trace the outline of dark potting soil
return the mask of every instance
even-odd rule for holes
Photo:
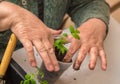
[[[61,53],[59,49],[55,48],[55,54],[58,61],[63,61],[64,56],[65,58],[66,52],[65,53]]]

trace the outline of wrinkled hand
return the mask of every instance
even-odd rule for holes
[[[40,55],[43,60],[48,71],[58,71],[59,69],[59,67],[57,59],[56,59],[53,47],[54,39],[53,40],[53,35],[60,34],[61,32],[61,30],[57,31],[51,29],[46,26],[34,15],[28,11],[14,4],[8,3],[9,2],[5,2],[0,4],[5,6],[4,7],[3,9],[7,8],[5,9],[8,11],[2,10],[5,12],[3,13],[4,19],[1,19],[2,24],[1,29],[1,30],[5,30],[9,28],[10,27],[12,31],[17,37],[20,40],[24,47],[27,53],[28,58],[31,65],[31,66],[35,66],[37,65],[36,62],[34,55],[34,51],[33,46],[34,46]],[[0,6],[1,7],[3,7],[4,6]]]
[[[88,52],[90,56],[89,67],[92,71],[94,69],[96,65],[97,59],[99,57],[101,61],[101,66],[102,70],[106,70],[107,66],[107,63],[106,56],[103,44],[104,38],[105,40],[106,32],[106,27],[105,23],[98,19],[92,18],[94,19],[90,19],[81,25],[78,29],[80,32],[80,40],[75,39],[71,36],[69,36],[69,40],[71,43],[70,47],[63,61],[69,62],[70,60],[71,62],[72,56],[76,53],[74,52],[78,51],[78,55],[74,63],[73,69],[74,68],[76,70],[78,70],[79,69],[87,54]]]

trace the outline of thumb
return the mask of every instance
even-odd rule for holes
[[[51,32],[53,36],[56,36],[61,34],[62,32],[62,30],[56,30],[50,29]]]

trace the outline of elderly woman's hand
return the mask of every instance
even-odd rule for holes
[[[0,31],[3,31],[9,29],[10,27],[12,31],[17,37],[21,42],[23,45],[27,53],[28,58],[31,65],[31,66],[35,66],[37,65],[36,62],[34,55],[34,51],[33,46],[34,46],[40,55],[43,60],[48,71],[58,71],[59,69],[58,61],[57,60],[54,51],[53,46],[54,38],[53,40],[53,35],[62,33],[61,32],[61,29],[60,31],[56,31],[51,29],[44,25],[42,21],[41,21],[34,15],[30,12],[25,9],[18,6],[9,2],[4,1],[0,3]]]
[[[106,27],[105,23],[98,19],[92,18],[94,19],[90,19],[81,25],[78,29],[80,32],[80,37],[81,39],[79,40],[75,39],[71,36],[70,35],[69,40],[71,43],[70,47],[64,59],[64,61],[68,62],[71,61],[72,57],[75,53],[77,51],[78,51],[78,55],[75,61],[73,68],[76,70],[78,70],[80,68],[81,64],[84,60],[88,52],[90,56],[89,68],[92,70],[94,69],[96,64],[97,58],[100,58],[101,62],[101,66],[103,70],[106,70],[107,66],[106,56],[103,44],[104,38],[105,40],[106,32]]]

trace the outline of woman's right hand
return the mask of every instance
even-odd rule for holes
[[[4,1],[0,3],[0,31],[4,31],[10,28],[11,30],[17,37],[21,42],[23,45],[27,53],[28,59],[32,67],[37,65],[36,62],[34,55],[33,45],[36,49],[40,55],[43,60],[48,71],[58,71],[59,69],[58,61],[57,60],[54,52],[53,45],[54,42],[53,35],[60,34],[61,32],[61,30],[57,31],[49,28],[33,14],[25,9],[9,2]]]

